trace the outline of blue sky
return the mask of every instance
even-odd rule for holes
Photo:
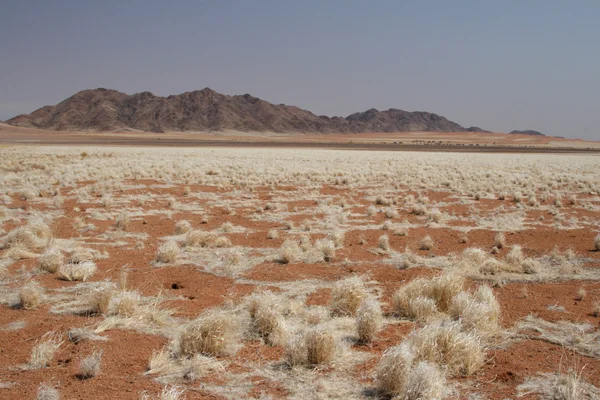
[[[248,93],[272,102],[296,105],[320,114],[345,116],[358,110],[395,108],[435,112],[466,126],[476,125],[489,130],[537,129],[547,134],[600,140],[600,1],[560,1],[550,0],[492,1],[430,0],[396,1],[216,1],[53,1],[3,0],[0,9],[0,120],[56,103],[82,89],[102,87],[133,93],[147,90],[162,96],[208,87],[226,94]]]

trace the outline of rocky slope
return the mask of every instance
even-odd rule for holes
[[[425,112],[410,112],[394,109],[380,111],[373,109],[353,114],[345,118],[320,116],[294,106],[276,105],[247,94],[232,96],[224,95],[206,88],[201,90],[163,97],[146,92],[129,95],[113,90],[104,89],[84,90],[53,106],[46,106],[28,114],[23,114],[6,121],[10,125],[56,130],[103,131],[135,130],[161,132],[166,131],[218,131],[222,130],[321,133],[405,132],[410,131],[437,131],[441,132],[466,131],[464,127],[436,114]]]

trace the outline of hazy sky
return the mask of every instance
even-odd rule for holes
[[[476,125],[489,130],[537,129],[547,134],[600,140],[600,1],[531,0],[347,1],[241,1],[218,0],[210,1],[120,1],[2,0],[0,11],[0,121],[60,101],[82,89],[102,87],[133,93],[148,90],[160,96],[209,87],[224,94],[251,94],[272,102],[296,105],[320,114],[345,116],[358,110],[395,108],[435,112],[466,126]]]

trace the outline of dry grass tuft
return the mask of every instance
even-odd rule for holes
[[[356,323],[358,339],[361,343],[372,343],[381,329],[383,322],[383,318],[381,308],[379,302],[373,298],[367,298],[362,301],[356,312]]]
[[[386,235],[382,235],[378,240],[378,248],[381,250],[386,252],[390,250],[390,244],[389,237]]]
[[[207,311],[197,319],[187,324],[180,332],[177,339],[178,354],[189,357],[198,354],[213,356],[220,356],[233,354],[237,349],[237,342],[241,334],[242,329],[238,321],[229,313],[222,311]]]
[[[478,371],[485,363],[485,349],[482,343],[482,339],[476,331],[467,332],[463,331],[463,327],[460,322],[445,320],[437,320],[412,333],[407,337],[406,342],[414,352],[415,362],[426,361],[439,365],[443,365],[451,376],[459,375],[468,376]]]
[[[584,380],[581,374],[571,370],[567,374],[547,373],[540,373],[534,377],[527,378],[525,382],[517,387],[518,397],[522,397],[531,394],[538,394],[540,399],[549,400],[592,400],[600,398],[600,389],[592,385]]]
[[[506,239],[504,233],[500,232],[499,232],[495,235],[494,240],[494,246],[498,248],[499,249],[506,247]]]
[[[594,242],[594,250],[596,251],[600,251],[600,234],[599,234],[595,237]]]
[[[19,295],[19,306],[25,309],[29,309],[36,308],[43,301],[44,297],[44,293],[42,288],[37,281],[31,281],[21,288]]]
[[[267,239],[278,239],[279,237],[279,231],[276,229],[270,229],[267,234]]]
[[[426,236],[422,238],[419,244],[419,249],[422,250],[432,250],[434,246],[434,242],[432,238],[428,235],[426,235]]]
[[[185,220],[179,220],[175,225],[175,234],[180,235],[188,232],[192,230],[192,227],[189,221]]]
[[[446,273],[431,279],[418,278],[401,287],[393,296],[394,310],[400,315],[409,318],[423,321],[427,319],[438,312],[446,312],[449,308],[454,297],[463,290],[465,282],[464,278],[457,274],[450,273]]]
[[[297,262],[301,259],[302,250],[297,242],[293,240],[286,240],[281,246],[279,250],[278,261],[284,264],[289,264]]]
[[[427,362],[419,362],[414,365],[414,356],[410,348],[405,345],[400,345],[391,348],[385,351],[377,367],[376,374],[377,387],[382,394],[393,397],[394,399],[413,400],[440,400],[446,398],[449,392],[443,372],[434,364]]]
[[[58,335],[54,332],[48,332],[43,336],[41,340],[36,343],[32,350],[29,361],[26,367],[28,369],[37,369],[44,368],[50,365],[56,352],[62,344]]]
[[[38,260],[38,269],[51,273],[55,273],[58,269],[64,262],[64,258],[62,254],[57,248],[51,248],[40,256]]]
[[[157,263],[174,263],[178,258],[181,251],[180,247],[175,241],[169,241],[160,246],[157,252],[156,259]]]
[[[283,305],[281,298],[271,292],[267,291],[266,292],[254,294],[248,297],[248,309],[251,319],[253,328],[268,344],[275,345],[285,344],[288,332],[286,324],[282,312]]]
[[[500,325],[501,311],[500,305],[495,297],[491,288],[486,285],[481,285],[474,294],[463,292],[460,293],[453,298],[452,303],[448,311],[449,315],[456,320],[460,320],[463,327],[467,330],[473,330],[486,337],[496,336],[500,333],[501,329]]]
[[[45,384],[41,384],[38,388],[36,396],[36,400],[60,400],[60,394],[58,390],[52,386]]]
[[[313,366],[328,364],[334,361],[340,352],[341,346],[339,339],[325,328],[321,327],[314,327],[295,335],[288,342],[286,348],[286,355],[288,363],[292,366],[300,365]]]
[[[78,377],[81,379],[89,379],[97,376],[100,372],[102,357],[102,351],[98,351],[80,361]]]
[[[333,315],[338,316],[355,316],[359,307],[368,294],[368,291],[363,278],[359,276],[353,276],[337,281],[334,285],[331,294],[330,306]]]
[[[70,263],[64,264],[59,267],[57,271],[57,275],[59,279],[70,281],[85,281],[89,278],[96,272],[97,268],[93,261],[85,261],[80,263]]]

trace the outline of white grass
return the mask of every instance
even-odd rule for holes
[[[60,279],[68,281],[85,281],[89,279],[95,273],[97,269],[96,264],[92,261],[85,261],[78,263],[71,263],[63,264],[59,267],[57,271],[57,275]]]

